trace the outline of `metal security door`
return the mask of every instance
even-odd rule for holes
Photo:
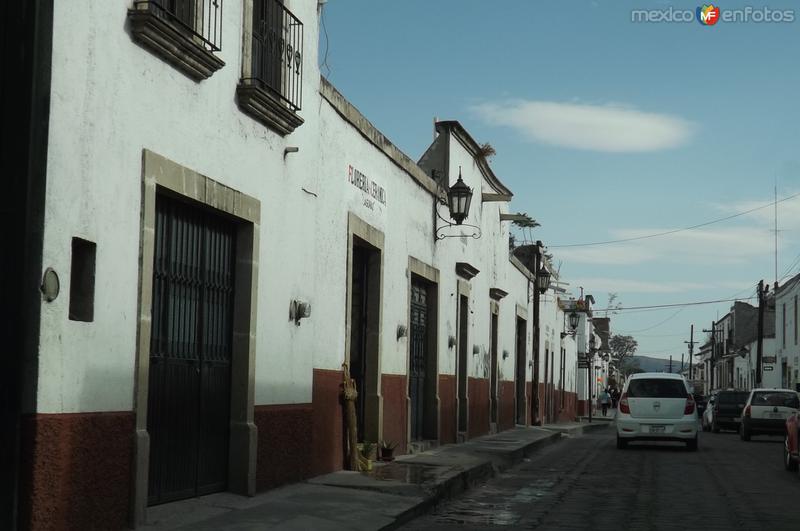
[[[149,504],[155,504],[224,490],[227,486],[233,303],[234,285],[235,227],[230,222],[176,200],[159,195],[157,199],[148,408],[148,430],[150,438]]]
[[[424,283],[412,280],[410,310],[410,321],[411,325],[410,336],[410,360],[409,389],[411,424],[411,440],[420,440],[424,438],[424,412],[426,379],[427,347],[427,289]]]

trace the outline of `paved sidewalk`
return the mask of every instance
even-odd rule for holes
[[[458,445],[447,445],[418,454],[401,456],[391,463],[376,463],[372,472],[341,471],[313,478],[307,481],[268,491],[253,497],[222,493],[151,508],[148,512],[150,524],[141,528],[152,531],[172,529],[213,530],[221,529],[243,530],[373,530],[392,529],[428,511],[438,503],[467,489],[518,463],[541,447],[557,442],[564,436],[580,435],[586,430],[607,427],[607,422],[590,424],[584,422],[515,429],[474,439]]]

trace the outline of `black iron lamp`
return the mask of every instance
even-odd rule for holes
[[[572,312],[569,316],[569,325],[572,331],[574,331],[577,329],[579,322],[579,316],[576,312]]]
[[[571,336],[575,337],[577,330],[576,331],[579,321],[579,315],[575,312],[571,312],[568,317],[568,322],[570,331],[566,332],[561,332],[561,337],[562,339],[567,336]]]
[[[445,223],[445,226],[437,227],[434,235],[435,240],[439,240],[450,237],[471,237],[476,239],[481,237],[481,232],[479,227],[464,223],[464,220],[468,217],[473,193],[473,189],[468,186],[463,180],[461,173],[461,167],[459,167],[459,176],[457,181],[446,189],[437,178],[436,171],[432,171],[432,176],[438,187],[438,197],[434,205],[436,216]],[[469,227],[475,230],[471,233],[446,234],[442,231],[448,227],[455,227],[453,226]],[[449,215],[453,222],[448,221],[439,213],[438,204],[442,204],[447,206],[449,211]]]
[[[468,215],[473,193],[473,190],[466,185],[463,180],[459,169],[459,176],[457,182],[451,186],[447,193],[450,216],[455,222],[456,225],[461,225]]]
[[[590,351],[594,352],[596,349],[596,342],[594,334],[590,335],[589,344]]]
[[[551,278],[551,274],[547,268],[542,264],[537,273],[536,277],[536,281],[537,287],[542,294],[548,290],[550,284]]]

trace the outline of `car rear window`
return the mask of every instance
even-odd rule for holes
[[[755,406],[774,406],[787,407],[796,409],[800,409],[800,402],[797,393],[789,392],[773,392],[755,392],[751,404]]]
[[[739,403],[744,404],[749,397],[749,392],[723,392],[718,395],[718,399],[717,399],[719,403]]]
[[[627,392],[629,398],[686,398],[688,394],[685,386],[682,380],[653,378],[654,379],[631,379]]]

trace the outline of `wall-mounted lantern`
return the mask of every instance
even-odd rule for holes
[[[451,334],[448,338],[448,348],[451,349],[455,347],[457,342],[456,341],[456,337],[452,335]]]
[[[398,341],[402,338],[407,336],[407,328],[404,324],[400,324],[397,326],[396,337]]]
[[[434,204],[435,215],[446,224],[436,228],[434,235],[435,241],[451,237],[471,237],[476,239],[481,237],[481,232],[478,226],[463,223],[469,214],[473,190],[463,180],[460,166],[458,181],[452,185],[446,188],[437,176],[437,172],[432,169],[432,177],[437,186],[437,198]],[[474,228],[472,234],[443,234],[443,229],[454,226]],[[438,208],[440,204],[448,207],[449,215],[453,222],[446,220],[439,212]]]
[[[301,319],[310,317],[311,313],[311,307],[310,303],[298,300],[292,300],[290,304],[289,320],[294,321],[295,325],[299,326]]]

